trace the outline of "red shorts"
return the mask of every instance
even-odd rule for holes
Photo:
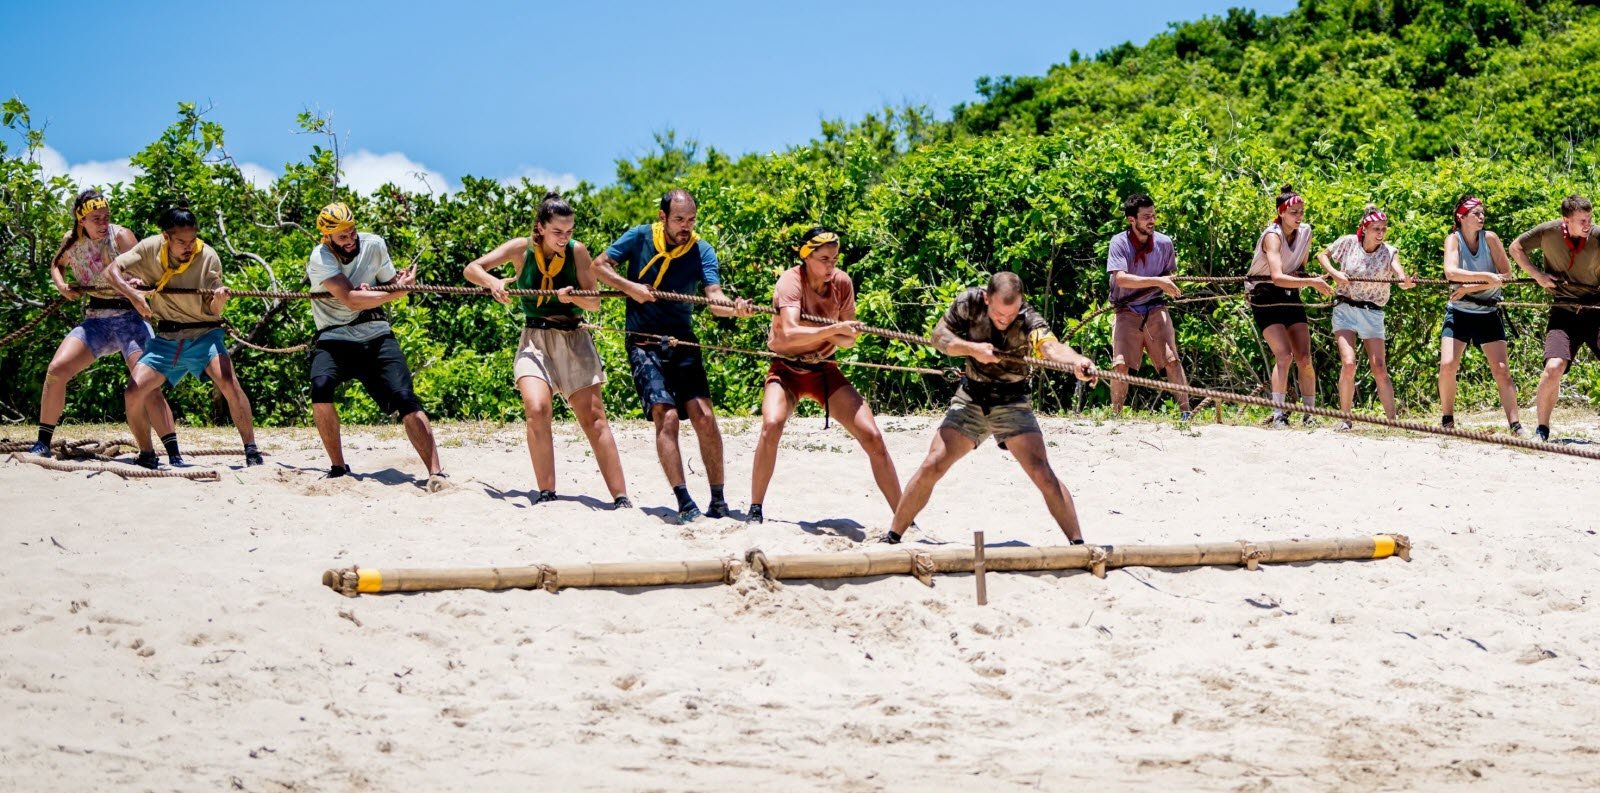
[[[773,359],[764,383],[778,383],[798,401],[808,397],[824,405],[832,393],[847,385],[847,381],[835,362],[827,361],[814,367],[782,359]]]

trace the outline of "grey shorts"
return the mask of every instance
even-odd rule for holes
[[[1011,438],[1019,435],[1042,432],[1030,403],[1025,401],[993,406],[986,411],[972,400],[965,390],[959,387],[939,427],[954,429],[976,445],[981,445],[984,439],[993,435],[1001,448]]]
[[[1355,332],[1360,340],[1373,339],[1385,340],[1384,311],[1341,303],[1336,303],[1333,308],[1332,317],[1332,328],[1334,332],[1347,331]]]

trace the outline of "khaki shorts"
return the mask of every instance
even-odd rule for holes
[[[590,332],[584,329],[565,330],[524,328],[514,362],[514,382],[526,377],[534,377],[544,381],[556,392],[567,398],[578,391],[606,382],[603,366]]]
[[[1161,306],[1152,308],[1148,313],[1142,314],[1127,308],[1116,310],[1113,328],[1113,366],[1125,365],[1136,372],[1141,366],[1143,356],[1147,353],[1155,369],[1163,371],[1177,358],[1174,329],[1168,308]]]
[[[986,411],[972,400],[963,387],[958,389],[941,423],[939,429],[950,428],[959,432],[976,446],[992,434],[1001,448],[1011,438],[1019,435],[1042,432],[1030,403],[1026,401],[993,406]]]

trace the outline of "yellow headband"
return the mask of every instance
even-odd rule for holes
[[[355,221],[352,211],[342,202],[337,202],[328,205],[321,210],[316,219],[316,227],[323,236],[330,236],[354,227]]]
[[[93,212],[100,209],[108,209],[109,205],[106,199],[100,196],[95,196],[85,201],[75,212],[75,216],[77,220],[81,221],[87,218]]]
[[[798,250],[799,257],[803,260],[807,258],[815,251],[829,244],[836,244],[839,240],[839,236],[833,232],[823,232],[800,246]]]

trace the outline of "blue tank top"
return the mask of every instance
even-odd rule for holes
[[[1487,229],[1485,229],[1479,231],[1478,249],[1475,253],[1471,250],[1459,229],[1454,232],[1458,238],[1459,265],[1461,269],[1473,272],[1496,272],[1489,249]],[[1466,313],[1490,313],[1496,311],[1496,307],[1463,300],[1453,300],[1448,303],[1449,308]],[[1497,288],[1473,293],[1473,297],[1486,301],[1500,301],[1503,289]]]

